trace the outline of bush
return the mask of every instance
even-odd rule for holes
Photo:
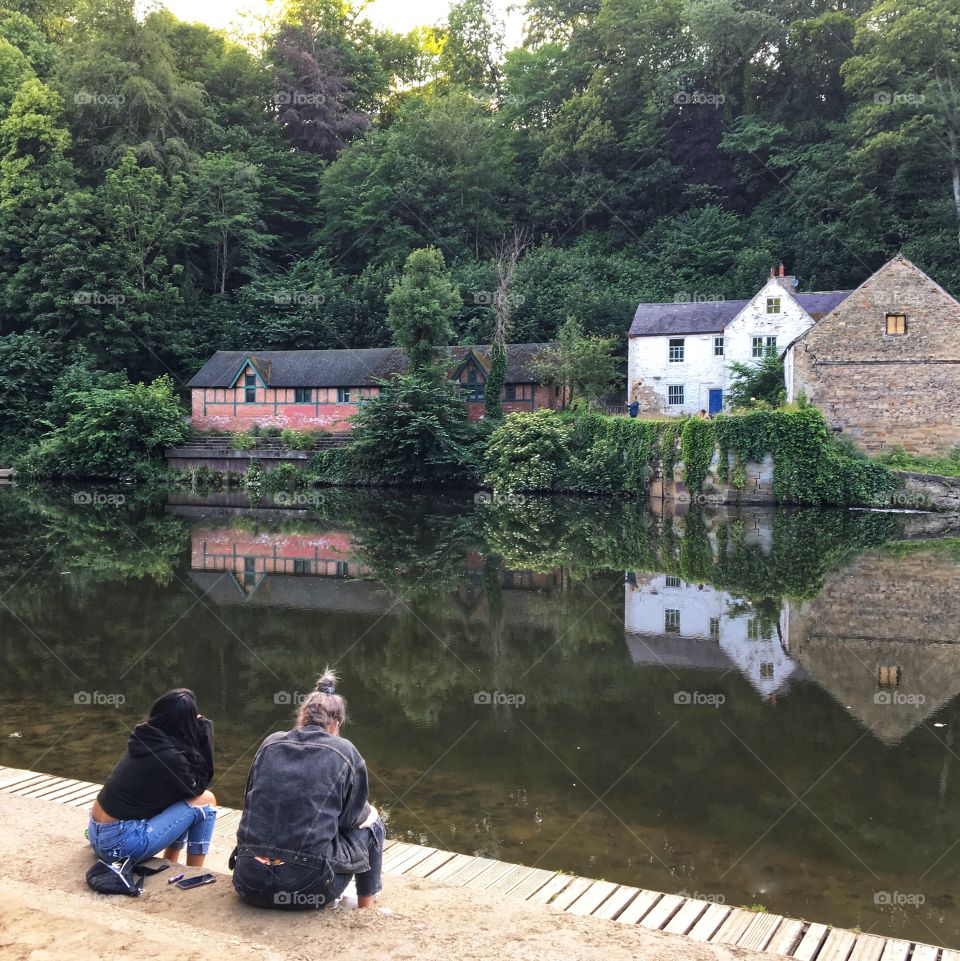
[[[485,482],[499,491],[529,490],[534,491],[551,491],[557,489],[570,460],[570,444],[575,425],[550,410],[541,410],[528,414],[511,413],[491,436],[486,451],[486,473]]]
[[[288,429],[283,429],[280,434],[281,443],[291,450],[305,451],[313,449],[316,444],[316,438],[312,433]]]
[[[264,481],[264,490],[269,493],[274,493],[282,491],[289,492],[304,489],[307,485],[307,473],[304,469],[293,464],[281,463],[272,468],[266,475]]]
[[[162,376],[150,384],[126,384],[116,387],[86,389],[70,392],[68,399],[71,411],[63,424],[44,435],[15,465],[18,474],[25,477],[42,478],[49,477],[144,478],[155,475],[151,462],[160,459],[165,448],[176,446],[186,438],[188,429],[170,377]]]
[[[257,441],[251,430],[239,433],[233,435],[231,441],[231,449],[239,451],[245,451],[253,449],[257,446]]]

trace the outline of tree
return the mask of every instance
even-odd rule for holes
[[[414,371],[419,372],[434,363],[437,348],[449,345],[452,334],[451,319],[462,303],[459,291],[449,278],[441,252],[435,246],[413,251],[407,258],[402,275],[386,298],[388,309],[387,321],[395,342],[406,354]]]
[[[757,363],[735,362],[728,365],[731,377],[727,393],[728,402],[732,408],[747,409],[759,403],[778,407],[783,405],[786,395],[784,369],[784,363],[775,347],[765,348],[764,354]]]
[[[559,331],[559,344],[542,355],[534,362],[535,373],[542,382],[559,385],[563,389],[566,405],[578,397],[592,404],[610,393],[621,379],[620,362],[613,352],[617,348],[618,338],[585,335],[578,321],[574,317],[569,317]]]
[[[449,81],[481,93],[493,94],[499,98],[501,91],[501,66],[504,38],[504,28],[490,0],[462,0],[451,5],[446,25],[444,42],[440,56],[440,67]]]

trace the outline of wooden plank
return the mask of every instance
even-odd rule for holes
[[[709,939],[712,943],[719,943],[736,944],[753,922],[756,916],[754,912],[747,911],[741,908],[735,908],[729,914],[713,937]]]
[[[79,781],[60,778],[56,778],[53,782],[46,784],[33,785],[22,792],[13,792],[25,797],[33,797],[37,798],[48,793],[55,792],[60,788],[75,787],[85,783]]]
[[[222,818],[218,816],[215,823],[215,830],[221,834],[229,829],[235,832],[239,825],[243,812],[233,811]]]
[[[567,912],[574,915],[584,916],[593,914],[618,887],[615,883],[604,881],[597,881],[568,908]]]
[[[16,775],[0,783],[0,790],[11,794],[17,786],[24,787],[48,779],[49,775],[38,774],[33,772],[24,772],[24,773]]]
[[[697,899],[687,899],[680,909],[663,929],[666,933],[679,934],[687,934],[709,907],[711,903]]]
[[[484,871],[498,863],[492,859],[480,857],[474,857],[472,860],[447,878],[445,883],[455,886],[465,886],[472,880]]]
[[[384,855],[382,866],[382,870],[392,873],[393,865],[400,863],[412,854],[416,850],[417,846],[403,842],[399,842],[389,853]]]
[[[846,961],[853,948],[857,936],[851,931],[838,928],[832,928],[829,933],[817,957],[819,961]]]
[[[436,849],[427,847],[414,846],[414,850],[408,853],[399,861],[394,863],[391,869],[391,873],[396,874],[405,874],[410,868],[424,860],[432,854],[436,852]]]
[[[447,863],[455,857],[454,852],[450,852],[438,850],[422,861],[415,865],[407,872],[407,876],[424,878],[429,875],[438,868]]]
[[[641,889],[637,895],[616,919],[617,923],[630,924],[637,924],[653,907],[663,895],[659,892]]]
[[[948,949],[944,949],[941,957],[941,961],[960,961],[960,951]]]
[[[937,961],[940,948],[926,944],[915,944],[911,961]]]
[[[37,795],[37,799],[49,800],[59,802],[62,797],[75,793],[79,789],[84,787],[89,788],[97,787],[89,782],[78,781],[65,786],[61,786]]]
[[[466,882],[464,886],[476,890],[484,890],[494,885],[505,878],[516,870],[516,865],[509,863],[494,861],[492,864]]]
[[[657,931],[664,926],[683,905],[686,899],[679,895],[666,894],[662,897],[639,922],[640,925]]]
[[[852,952],[848,961],[879,961],[885,945],[885,938],[867,934],[860,934],[857,938]],[[960,961],[959,957],[956,961]]]
[[[885,944],[883,953],[881,957],[881,961],[906,961],[910,951],[911,943],[897,939],[888,939]]]
[[[511,887],[502,889],[499,893],[513,900],[524,901],[529,899],[551,882],[558,876],[556,872],[544,869],[534,868],[527,876]]]
[[[495,894],[503,894],[520,882],[529,874],[536,870],[521,865],[511,864],[509,871],[505,874],[488,883],[485,889]]]
[[[787,919],[783,921],[776,931],[766,949],[767,953],[786,955],[790,955],[797,946],[805,929],[805,922],[795,919]]]
[[[82,799],[85,803],[89,803],[99,795],[100,791],[96,786],[91,787],[80,787],[70,789],[57,798],[57,803],[68,805],[74,805],[77,801]]]
[[[784,917],[774,914],[761,913],[756,915],[752,922],[737,943],[737,947],[759,952],[765,950],[782,922]]]
[[[620,914],[639,892],[637,888],[629,886],[619,886],[613,894],[596,909],[592,916],[598,918],[609,920],[617,918]]]
[[[75,797],[66,797],[59,803],[63,803],[68,806],[79,807],[85,807],[91,805],[101,791],[95,788],[88,792]]]
[[[827,935],[828,929],[825,924],[811,924],[806,931],[792,956],[800,961],[813,961]]]
[[[551,903],[553,907],[565,911],[582,894],[595,882],[589,879],[580,877],[575,877],[572,882],[557,895]]]
[[[60,784],[65,783],[66,779],[58,778],[47,775],[41,775],[34,779],[23,781],[15,785],[5,789],[6,793],[22,796],[34,790],[41,789],[44,787],[55,787]]]
[[[688,937],[700,941],[708,941],[712,939],[726,919],[733,912],[731,907],[720,903],[716,903],[711,905],[694,926],[688,933]]]
[[[453,859],[434,872],[431,876],[431,880],[443,883],[465,865],[473,861],[473,857],[468,855],[461,854],[457,854]]]
[[[562,874],[557,874],[552,881],[549,882],[525,900],[535,904],[547,904],[574,880],[573,876]]]

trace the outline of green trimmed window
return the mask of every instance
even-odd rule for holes
[[[300,404],[313,402],[313,392],[311,388],[295,388],[295,395],[294,402]]]

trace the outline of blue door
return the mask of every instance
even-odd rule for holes
[[[709,414],[713,415],[721,412],[723,405],[723,394],[722,389],[710,389],[709,394]]]

